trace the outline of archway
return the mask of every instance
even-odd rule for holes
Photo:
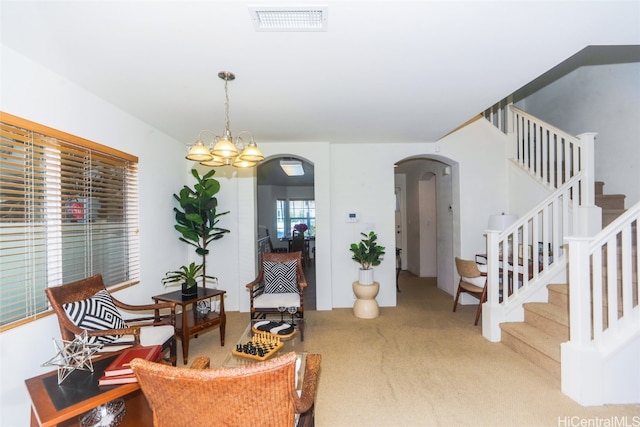
[[[256,196],[258,232],[258,238],[268,235],[275,250],[281,250],[285,251],[290,249],[290,240],[293,228],[297,224],[306,224],[308,228],[305,233],[307,255],[304,270],[307,286],[305,293],[305,310],[316,310],[316,273],[315,268],[316,262],[315,239],[315,176],[314,165],[305,159],[297,156],[289,155],[277,155],[266,160],[257,167],[257,192]],[[296,166],[300,169],[299,173],[287,174],[282,166]]]
[[[403,216],[395,228],[402,227],[404,243],[402,261],[403,269],[417,276],[424,277],[437,277],[438,287],[450,293],[454,275],[453,268],[454,241],[456,233],[454,228],[455,220],[452,207],[455,195],[452,168],[453,163],[450,159],[429,157],[411,157],[397,162],[394,175],[396,186],[404,187]]]

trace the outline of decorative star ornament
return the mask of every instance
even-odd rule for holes
[[[77,369],[93,372],[92,356],[103,347],[103,343],[88,343],[87,331],[83,331],[82,335],[77,335],[73,341],[60,340],[54,339],[54,343],[57,353],[54,357],[42,364],[42,366],[54,366],[58,367],[58,384],[61,384],[71,373]]]

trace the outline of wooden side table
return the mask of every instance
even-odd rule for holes
[[[186,298],[182,296],[182,291],[180,290],[152,297],[155,303],[162,302],[171,302],[181,306],[182,312],[181,316],[177,316],[175,330],[182,343],[183,359],[185,366],[188,362],[189,342],[190,337],[199,333],[213,328],[218,327],[220,332],[220,344],[224,347],[226,320],[226,315],[224,309],[224,296],[227,291],[198,287],[197,296],[190,298]],[[198,302],[203,300],[217,298],[219,301],[219,312],[211,311],[205,315],[197,312],[196,307]],[[191,315],[188,308],[191,304]]]
[[[98,379],[103,373],[105,367],[116,357],[112,354],[100,358],[94,361],[94,372],[79,370],[73,371],[61,385],[57,385],[57,370],[24,381],[32,401],[30,427],[37,427],[74,427],[79,425],[79,417],[90,410],[109,401],[119,398],[124,398],[127,412],[120,427],[138,427],[153,426],[152,413],[138,383],[98,387]]]

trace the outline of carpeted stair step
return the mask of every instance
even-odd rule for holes
[[[625,200],[626,196],[623,194],[600,194],[595,196],[595,204],[603,209],[625,209]]]
[[[562,308],[568,311],[569,304],[568,289],[568,285],[564,284],[547,284],[548,294],[548,303],[552,304]]]
[[[602,209],[602,227],[606,227],[608,225],[616,219],[626,211],[626,209]]]
[[[563,342],[568,341],[569,337],[569,322],[568,309],[560,307],[554,304],[537,302],[523,304],[525,320],[526,323],[550,335],[559,339]]]
[[[507,322],[500,325],[502,332],[502,343],[529,360],[536,365],[544,369],[560,380],[561,372],[561,365],[560,367],[561,353],[560,346],[563,341],[544,332],[526,323],[520,322]]]

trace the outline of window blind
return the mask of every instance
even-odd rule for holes
[[[139,278],[138,202],[137,158],[114,149],[4,113],[0,117],[0,328],[4,329],[37,317],[49,308],[43,288],[78,280],[94,274],[102,274],[106,287],[137,282]]]

